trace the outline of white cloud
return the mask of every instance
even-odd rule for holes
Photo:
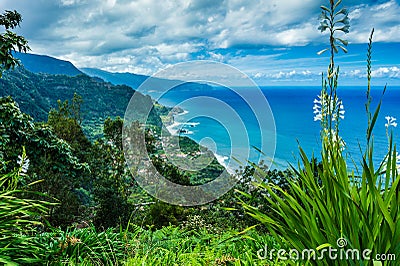
[[[375,28],[374,41],[391,42],[400,42],[400,6],[398,2],[394,0],[390,0],[380,4],[371,5],[373,4],[362,4],[353,8],[349,15],[351,22],[351,32],[348,36],[349,41],[357,43],[367,43],[372,28]]]
[[[4,9],[16,9],[21,12],[24,19],[19,32],[28,38],[34,53],[46,54],[71,61],[81,67],[94,67],[118,71],[133,69],[143,74],[153,73],[161,68],[173,63],[195,59],[211,59],[223,62],[234,63],[244,68],[249,73],[262,73],[278,67],[284,73],[290,73],[291,68],[297,62],[288,60],[284,63],[274,60],[273,64],[265,63],[259,58],[227,55],[219,51],[223,49],[237,49],[245,51],[271,46],[278,49],[321,42],[326,37],[319,33],[317,16],[322,0],[263,0],[259,1],[231,0],[216,1],[212,0],[166,0],[161,2],[157,0],[44,0],[38,1],[16,0],[1,0],[0,7]],[[350,41],[365,43],[368,39],[371,28],[376,27],[375,41],[400,41],[400,8],[398,2],[391,0],[383,2],[351,0],[351,33],[346,36]],[[298,60],[300,67],[306,64]],[[285,52],[281,50],[276,53]]]
[[[318,73],[313,73],[309,70],[293,70],[289,71],[281,71],[277,72],[263,73],[259,72],[252,76],[257,79],[263,78],[282,79],[287,79],[295,77],[300,78],[309,77],[319,75]]]
[[[84,3],[85,0],[60,0],[60,5],[63,6],[67,6],[67,7],[79,5],[83,3]],[[113,1],[111,0],[107,0],[107,2]]]
[[[400,78],[400,68],[397,66],[381,66],[376,69],[372,69],[371,73],[371,77],[374,78],[387,78],[385,79],[392,78]],[[367,76],[366,72],[365,70],[357,69],[351,69],[353,70],[348,70],[343,73],[344,78],[345,77],[362,78],[366,78]]]
[[[394,0],[393,0],[374,6],[371,8],[371,11],[380,11],[384,10],[389,11],[387,10],[391,9],[397,5],[396,1]]]
[[[346,72],[342,75],[349,77],[354,77],[359,78],[366,77],[365,71],[361,71],[360,69],[354,69],[356,70],[351,70],[347,72]]]
[[[299,45],[305,45],[311,42],[312,39],[318,38],[319,34],[315,29],[315,25],[308,22],[303,24],[298,27],[285,30],[281,32],[276,33],[275,37],[278,45],[289,45],[289,46],[294,44]]]
[[[400,78],[400,68],[394,66],[392,67],[379,67],[378,69],[374,70],[371,71],[371,76],[374,77],[383,77],[396,78]]]

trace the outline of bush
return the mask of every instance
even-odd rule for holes
[[[174,205],[169,204],[161,201],[157,201],[156,203],[152,204],[149,208],[149,212],[145,219],[145,225],[149,226],[156,229],[159,229],[165,226],[173,225],[177,225],[181,222],[186,219],[186,216],[188,211],[184,208],[180,206]]]

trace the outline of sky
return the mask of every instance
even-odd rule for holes
[[[267,0],[263,1],[223,0],[74,0],[0,0],[0,10],[17,10],[23,17],[22,26],[15,31],[27,38],[33,54],[43,54],[70,61],[79,68],[86,67],[97,68],[113,72],[127,72],[150,75],[173,64],[195,60],[213,60],[231,65],[248,75],[258,84],[263,86],[298,85],[317,86],[321,84],[321,73],[326,71],[329,60],[329,54],[316,55],[318,51],[328,46],[328,36],[318,30],[319,23],[320,5],[330,3],[326,0]],[[375,28],[372,68],[373,85],[400,86],[400,0],[343,0],[343,6],[348,7],[351,28],[349,33],[342,37],[349,41],[348,54],[340,53],[337,57],[343,85],[366,85],[366,52],[368,39],[372,28]]]

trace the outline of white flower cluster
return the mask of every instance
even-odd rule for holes
[[[397,119],[391,116],[387,116],[384,118],[388,121],[387,122],[385,125],[386,128],[389,128],[390,126],[397,127],[397,122],[395,122],[396,120]]]
[[[322,119],[322,112],[323,100],[320,94],[319,96],[318,94],[317,99],[314,99],[314,104],[313,108],[314,112],[314,121],[321,121]]]
[[[18,157],[17,164],[21,167],[21,171],[20,173],[21,175],[25,175],[27,173],[29,166],[30,160],[26,157],[22,157],[20,154]]]
[[[344,111],[344,106],[342,100],[335,99],[328,99],[332,97],[327,96],[325,93],[320,94],[322,95],[318,95],[316,99],[314,99],[313,114],[314,112],[314,121],[322,121],[326,116],[331,115],[332,117],[332,121],[337,121],[339,117],[339,119],[344,119],[345,109]]]
[[[396,118],[392,116],[386,116],[385,118],[387,122],[388,123],[385,123],[387,138],[388,136],[388,141],[390,140],[389,133],[389,127],[397,127],[397,125]],[[398,152],[396,152],[396,167],[398,172],[400,173],[400,156]],[[388,162],[388,158],[386,158],[384,162],[384,171],[386,171],[386,169]]]

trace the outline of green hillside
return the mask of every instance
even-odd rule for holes
[[[21,67],[11,71],[5,72],[3,77],[0,81],[0,97],[11,95],[19,104],[22,111],[32,116],[37,121],[47,121],[48,112],[57,106],[57,100],[65,101],[73,98],[74,93],[81,95],[83,100],[82,110],[83,120],[83,125],[86,134],[92,138],[101,134],[104,120],[108,117],[124,116],[125,110],[132,96],[136,92],[131,88],[124,85],[113,85],[98,78],[93,78],[83,74],[72,77],[64,75],[57,75],[40,73],[36,74]],[[161,121],[156,112],[150,114],[148,122],[154,125],[161,125]],[[139,94],[144,103],[151,103],[152,99],[148,96]]]

